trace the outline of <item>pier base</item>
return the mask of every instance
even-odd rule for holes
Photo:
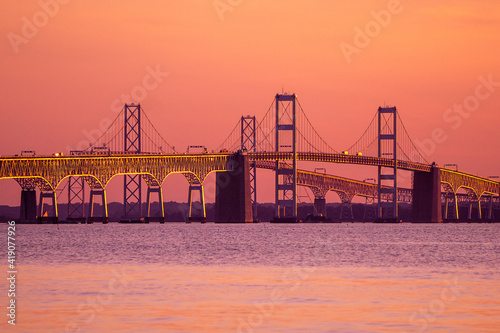
[[[163,201],[162,190],[160,186],[156,187],[149,186],[147,190],[147,214],[144,220],[145,223],[154,222],[164,223],[165,218]],[[156,193],[158,197],[159,211],[153,214],[152,209],[152,193]]]
[[[37,218],[39,224],[46,223],[54,223],[54,224],[58,223],[58,212],[56,195],[54,191],[49,191],[45,192],[41,191],[40,194],[39,201],[38,214]],[[46,211],[45,212],[44,199],[48,199],[51,201],[50,206],[50,210]]]
[[[249,223],[253,222],[252,204],[251,198],[250,179],[249,171],[250,167],[248,155],[239,152],[236,156],[234,171],[217,172],[216,177],[216,191],[215,214],[215,222],[222,223]]]
[[[106,194],[104,189],[91,189],[90,194],[90,198],[89,213],[87,219],[87,224],[93,224],[93,222],[97,222],[108,223],[108,214],[106,198]],[[101,205],[102,215],[98,217],[95,212],[96,205],[95,200],[96,195],[97,196],[101,197]]]
[[[22,190],[21,194],[20,215],[20,222],[23,223],[32,222],[36,222],[37,217],[36,210],[37,212],[36,194],[36,190]]]
[[[206,223],[206,210],[204,198],[204,190],[202,184],[190,184],[188,192],[188,213],[186,223],[197,222]],[[201,216],[193,216],[193,206],[194,202],[193,197],[193,192],[195,191],[199,192],[199,195],[201,207]]]
[[[441,182],[440,171],[438,167],[432,167],[431,173],[415,171],[414,174],[413,195],[412,212],[412,222],[417,222],[421,223],[426,222],[432,222],[437,223],[442,222],[441,188]]]
[[[315,198],[314,201],[314,205],[315,211],[319,217],[320,216],[326,217],[326,199],[322,198]]]

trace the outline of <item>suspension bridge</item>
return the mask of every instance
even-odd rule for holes
[[[396,107],[379,107],[361,137],[348,148],[337,150],[324,140],[310,122],[295,94],[277,94],[263,117],[258,122],[256,116],[243,116],[218,148],[210,150],[202,146],[189,147],[187,152],[179,152],[158,132],[140,104],[125,104],[123,109],[102,136],[83,151],[71,151],[69,155],[36,156],[33,152],[19,156],[0,156],[0,179],[15,179],[21,187],[20,221],[58,222],[57,190],[67,178],[68,208],[68,219],[91,223],[95,221],[108,222],[106,187],[114,176],[123,176],[124,220],[164,221],[162,184],[169,175],[177,173],[183,174],[189,183],[187,221],[206,221],[204,194],[204,183],[207,175],[215,171],[217,188],[215,207],[216,222],[253,222],[257,215],[257,168],[273,170],[275,174],[275,222],[298,222],[298,186],[307,188],[313,193],[316,215],[326,217],[326,194],[331,190],[338,194],[342,204],[341,216],[352,219],[352,200],[357,196],[370,199],[378,221],[399,221],[398,203],[404,202],[412,204],[412,222],[439,222],[443,220],[459,220],[459,204],[468,204],[468,218],[472,218],[473,207],[478,219],[492,219],[496,208],[499,204],[500,183],[494,180],[439,166],[428,162],[416,147],[407,131]],[[377,178],[371,183],[298,168],[298,162],[316,162],[361,165],[377,168]],[[412,172],[412,188],[398,187],[398,169]],[[194,195],[197,191],[202,208],[196,215],[193,209]],[[146,211],[142,211],[143,196],[141,182],[147,184]],[[90,201],[85,209],[85,184],[90,188]],[[159,209],[151,209],[155,202]]]

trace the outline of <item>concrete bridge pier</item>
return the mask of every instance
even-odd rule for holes
[[[372,201],[372,202],[367,201],[364,205],[363,220],[364,222],[368,221],[370,222],[374,221],[377,217],[377,204]]]
[[[254,221],[251,194],[250,171],[250,165],[248,155],[244,153],[236,153],[233,171],[217,172],[216,177],[216,191],[215,214],[215,222],[220,223],[250,223]]]
[[[314,201],[314,205],[315,211],[318,215],[319,216],[326,217],[326,199],[324,198],[315,198]]]
[[[452,192],[445,195],[445,201],[443,209],[443,220],[453,221],[457,221],[458,219],[458,203],[456,193]]]
[[[21,192],[20,216],[20,222],[33,222],[37,220],[37,211],[36,194],[36,190],[24,190],[24,188]]]
[[[354,219],[352,205],[352,201],[354,197],[354,193],[338,192],[339,198],[341,199],[340,212],[340,221],[353,221]]]
[[[440,168],[433,166],[430,172],[414,171],[413,193],[412,214],[412,222],[442,222],[441,186],[441,181]]]
[[[147,223],[151,221],[156,222],[164,223],[164,209],[162,191],[161,187],[157,187],[149,186],[147,190],[147,214],[145,218],[145,222]],[[160,207],[159,215],[155,216],[152,215],[151,207],[152,205],[152,194],[155,193],[158,195],[158,200]]]
[[[204,199],[204,194],[203,185],[198,183],[199,184],[190,184],[188,194],[188,210],[187,223],[196,222],[206,223],[206,211]],[[193,216],[193,193],[194,191],[198,191],[202,208],[201,207],[202,211],[201,216]]]
[[[89,212],[87,220],[87,224],[93,224],[94,220],[96,222],[108,223],[108,212],[106,198],[106,194],[104,189],[91,189],[90,194],[90,203],[89,208],[90,212]],[[96,216],[95,210],[95,197],[97,196],[101,197],[102,215],[100,216]]]
[[[488,208],[488,215],[487,217],[490,222],[493,218],[493,197],[491,196],[489,197]]]
[[[40,224],[45,222],[58,223],[58,213],[56,195],[54,191],[41,191],[39,199],[38,216],[38,223]],[[51,200],[51,208],[45,212],[44,200],[46,198]]]
[[[346,202],[342,202],[340,206],[340,221],[353,221],[354,219],[353,213],[352,202],[350,201]]]
[[[472,220],[472,213],[474,206],[475,202],[477,207],[478,210],[477,215],[477,219],[480,220],[482,219],[481,204],[481,202],[479,198],[477,200],[472,198],[469,199],[468,210],[468,219],[469,221]]]

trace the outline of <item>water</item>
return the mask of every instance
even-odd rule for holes
[[[265,223],[250,225],[192,224],[174,223],[141,225],[17,225],[18,273],[17,290],[18,314],[15,329],[4,318],[0,324],[0,330],[18,332],[425,332],[498,332],[500,325],[500,224],[288,224],[278,225]],[[7,283],[0,283],[0,301],[7,306]],[[2,225],[0,231],[6,236],[8,226]],[[5,250],[5,236],[0,243]]]

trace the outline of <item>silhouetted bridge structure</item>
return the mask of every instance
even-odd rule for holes
[[[357,196],[370,198],[377,219],[381,221],[398,221],[398,202],[412,203],[412,221],[417,222],[439,222],[444,219],[455,220],[459,218],[459,203],[464,202],[469,206],[468,219],[472,218],[473,205],[477,207],[478,219],[482,218],[482,204],[487,206],[487,219],[492,219],[495,205],[499,205],[500,183],[495,180],[437,166],[426,161],[413,143],[403,124],[395,107],[380,107],[363,135],[348,150],[336,151],[314,129],[298,101],[296,95],[278,94],[267,112],[259,123],[255,117],[242,117],[228,137],[216,150],[209,153],[205,147],[190,147],[186,153],[179,153],[159,134],[139,105],[127,104],[106,132],[85,151],[72,151],[70,155],[46,156],[0,156],[0,179],[10,178],[16,180],[22,188],[20,220],[58,221],[56,190],[68,177],[68,219],[90,222],[108,220],[106,188],[113,176],[124,176],[124,220],[164,221],[162,185],[166,178],[173,173],[184,174],[189,184],[187,221],[206,221],[203,184],[208,174],[216,171],[216,222],[252,222],[256,216],[257,202],[257,168],[275,171],[275,221],[297,221],[297,186],[308,187],[313,193],[316,213],[323,217],[326,213],[326,194],[332,190],[339,195],[343,207],[341,213],[344,218],[352,218],[352,199]],[[372,166],[378,169],[378,179],[373,183],[298,169],[298,162],[316,162]],[[398,188],[398,170],[412,172],[413,188]],[[202,208],[201,214],[195,215],[193,208],[194,192],[198,192]],[[147,185],[147,212],[142,212],[142,181]],[[89,211],[84,211],[85,183],[90,187]],[[153,211],[154,194],[159,208]],[[40,191],[37,208],[36,191],[37,187]],[[98,197],[100,210],[96,204]],[[46,210],[48,199],[50,208]]]

